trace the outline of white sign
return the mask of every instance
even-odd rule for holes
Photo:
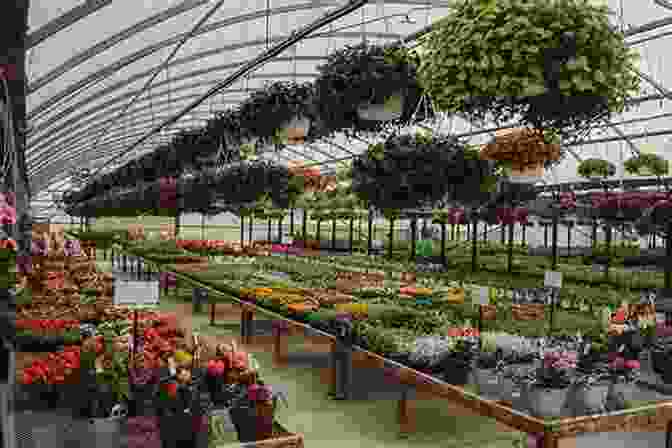
[[[114,305],[126,307],[156,307],[159,303],[159,281],[141,281],[115,280],[114,291]]]
[[[490,288],[488,287],[480,287],[478,296],[474,295],[474,298],[478,297],[476,301],[475,299],[475,304],[478,305],[488,305],[489,303],[489,296]]]
[[[555,271],[546,271],[544,279],[544,287],[562,288],[562,273]]]

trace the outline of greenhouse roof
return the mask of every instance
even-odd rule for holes
[[[96,170],[112,169],[169,141],[171,135],[183,129],[201,126],[214,114],[241,102],[254,90],[273,80],[311,81],[318,74],[316,69],[333,50],[365,40],[375,43],[413,40],[413,36],[450,12],[448,0],[374,0],[370,1],[298,0],[229,1],[217,0],[30,0],[27,103],[29,128],[26,157],[35,213],[42,216],[57,213],[52,200],[70,187],[72,174],[85,168]],[[641,100],[633,109],[611,120],[618,125],[594,130],[585,143],[573,147],[571,155],[546,179],[551,183],[576,180],[577,160],[592,157],[606,158],[619,165],[634,149],[651,151],[668,159],[672,151],[671,102],[672,72],[664,63],[672,33],[672,11],[664,0],[609,0],[614,26],[623,26],[629,44],[641,51],[640,71],[653,82],[642,82]],[[350,139],[340,135],[332,140],[285,148],[276,156],[279,161],[300,160],[333,169],[338,161],[346,160],[363,151],[374,138]],[[462,120],[449,118],[433,126],[458,134],[482,130]],[[483,143],[492,137],[492,130],[474,135],[473,143]],[[305,32],[306,36],[294,43],[288,40]]]

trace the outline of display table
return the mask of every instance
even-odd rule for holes
[[[462,387],[449,384],[356,346],[352,346],[351,363],[363,363],[381,368],[386,366],[398,369],[399,376],[403,382],[414,386],[421,396],[445,398],[481,416],[493,418],[505,426],[537,437],[537,448],[558,448],[560,439],[573,438],[580,434],[619,431],[663,431],[667,433],[666,448],[672,448],[672,400],[632,409],[600,415],[552,420],[543,420],[513,409],[504,403],[488,400],[467,391]],[[293,321],[277,314],[232,296],[232,291],[221,292],[210,286],[192,278],[176,272],[177,277],[196,286],[208,289],[211,294],[225,296],[241,306],[241,335],[244,343],[251,341],[252,334],[251,329],[254,316],[260,314],[269,315],[281,322],[274,333],[274,361],[281,363],[287,355],[287,338],[291,328],[298,328],[329,338],[332,342],[332,355],[336,353],[337,340],[335,336],[299,322]],[[410,398],[408,393],[403,393],[398,403],[398,419],[401,435],[406,435],[415,431],[414,400]],[[330,379],[339,385],[338,371],[336,363],[332,363]],[[288,439],[288,443],[295,443]]]

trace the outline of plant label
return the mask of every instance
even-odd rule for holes
[[[479,290],[478,295],[473,295],[474,299],[475,305],[483,306],[489,304],[490,292],[490,288],[488,287],[480,287]]]
[[[159,281],[141,281],[115,280],[114,291],[114,297],[113,302],[115,306],[128,307],[149,307],[153,308],[159,306]]]
[[[546,271],[544,279],[544,287],[562,288],[562,273],[557,271]]]

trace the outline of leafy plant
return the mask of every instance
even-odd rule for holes
[[[308,83],[300,84],[293,82],[278,81],[267,85],[262,90],[256,91],[240,106],[241,126],[252,135],[261,139],[265,143],[285,143],[277,139],[279,130],[288,122],[295,117],[306,118],[314,122],[316,117],[315,108],[315,91],[313,85]],[[315,126],[310,126],[315,138]]]
[[[581,161],[577,171],[581,177],[588,178],[596,176],[604,178],[614,176],[616,173],[616,167],[611,163],[603,159],[592,158]]]
[[[434,204],[448,196],[451,200],[462,201],[480,200],[490,194],[481,190],[483,182],[491,177],[494,164],[476,159],[470,156],[469,149],[455,137],[447,136],[429,136],[421,134],[392,136],[383,143],[371,146],[368,152],[354,160],[352,189],[362,200],[381,210],[414,208],[426,204]]]
[[[656,154],[644,153],[640,155],[629,159],[624,162],[624,168],[629,174],[642,175],[650,174],[656,176],[663,176],[669,173],[669,162]]]
[[[332,132],[352,128],[365,131],[380,128],[380,123],[372,123],[361,119],[358,113],[359,105],[382,104],[398,93],[403,96],[403,110],[401,121],[408,121],[412,116],[420,95],[420,89],[416,77],[416,57],[400,46],[379,46],[366,43],[361,44],[340,49],[329,55],[327,63],[317,68],[320,74],[315,82],[319,103],[319,114],[328,132]]]
[[[637,54],[626,47],[622,34],[614,30],[609,21],[608,9],[582,0],[512,0],[504,2],[472,0],[460,0],[455,6],[452,13],[439,21],[431,32],[421,38],[418,52],[421,61],[417,76],[437,108],[443,111],[465,113],[475,120],[491,119],[501,124],[519,115],[524,123],[542,129],[554,128],[566,134],[580,130],[595,120],[624,110],[626,98],[639,91],[639,80],[631,68]],[[554,67],[550,60],[554,58],[567,60]],[[558,85],[552,86],[551,79]]]

